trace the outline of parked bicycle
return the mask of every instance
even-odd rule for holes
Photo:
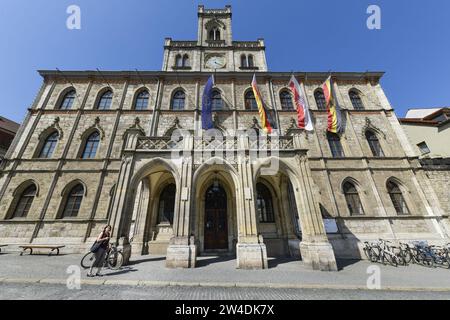
[[[401,265],[405,266],[411,263],[415,263],[421,265],[429,267],[441,266],[442,267],[450,268],[450,243],[443,247],[432,245],[428,245],[427,241],[417,241],[412,243],[412,245],[400,242],[398,247],[392,246],[390,241],[381,239],[376,242],[370,243],[366,241],[363,248],[366,256],[371,262],[380,262],[384,264],[388,263],[389,264],[395,266]]]
[[[103,265],[103,266],[108,268],[114,270],[120,269],[122,265],[124,260],[122,252],[113,244],[112,244],[107,251]],[[95,261],[95,253],[89,252],[84,255],[81,261],[81,267],[85,269],[89,269]]]

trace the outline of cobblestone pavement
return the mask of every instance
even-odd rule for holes
[[[248,292],[252,290],[243,291],[238,287],[251,288],[268,288],[275,289],[279,288],[304,289],[314,295],[315,289],[324,294],[328,292],[318,289],[349,289],[356,290],[367,289],[367,281],[372,271],[367,268],[375,266],[366,261],[340,261],[340,272],[323,272],[310,270],[299,261],[290,259],[269,259],[269,269],[263,270],[237,270],[235,257],[199,257],[196,269],[169,269],[165,267],[165,258],[160,256],[134,256],[131,264],[118,271],[104,270],[104,277],[91,279],[86,277],[87,270],[81,270],[82,284],[98,285],[103,284],[111,285],[161,287],[178,285],[186,287],[218,287],[235,290],[226,292]],[[21,256],[16,252],[0,253],[0,284],[41,284],[64,285],[69,276],[68,267],[78,269],[82,255],[64,255],[57,256],[37,255],[27,255]],[[445,291],[450,292],[450,270],[439,268],[431,269],[415,265],[397,268],[375,264],[379,268],[381,284],[381,289],[392,291],[424,291],[420,295],[425,295],[431,291]],[[196,288],[197,292],[209,292],[209,288]],[[338,296],[335,291],[330,291],[330,295]],[[277,291],[268,290],[276,295]],[[371,297],[377,293],[370,292]],[[256,290],[261,293],[265,290]],[[174,289],[168,288],[167,292]],[[385,294],[395,294],[391,292]]]
[[[68,300],[99,300],[103,299],[120,300],[230,300],[337,300],[359,299],[370,300],[390,299],[450,300],[450,292],[417,292],[374,290],[348,290],[326,289],[286,289],[264,288],[228,288],[206,287],[186,287],[176,286],[162,287],[140,286],[123,286],[85,285],[79,290],[70,290],[64,285],[40,284],[0,284],[0,300],[19,299],[36,299],[43,300],[47,299]]]

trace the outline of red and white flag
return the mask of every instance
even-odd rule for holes
[[[304,129],[308,131],[313,131],[313,126],[311,116],[310,116],[308,103],[304,93],[296,78],[292,75],[289,83],[289,87],[292,92],[294,98],[294,102],[297,110],[298,120],[298,126],[300,129]]]

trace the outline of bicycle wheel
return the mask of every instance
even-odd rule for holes
[[[403,258],[405,265],[406,265],[410,264],[413,260],[413,258],[412,253],[408,250],[403,250],[402,253]]]
[[[397,257],[388,253],[383,253],[384,259],[382,259],[386,261],[391,265],[396,267],[398,266],[398,262]]]
[[[109,255],[107,259],[107,264],[110,269],[116,270],[120,268],[122,266],[124,258],[122,253],[118,251],[112,251]]]
[[[91,267],[95,260],[95,254],[91,252],[90,252],[86,254],[85,254],[82,259],[81,262],[81,267],[85,269],[89,269]]]
[[[419,260],[421,265],[428,267],[434,267],[434,262],[433,258],[428,256],[428,255],[424,253],[420,253],[419,256]]]
[[[366,256],[369,261],[372,261],[372,250],[370,248],[366,247],[363,248],[365,249],[363,249]]]

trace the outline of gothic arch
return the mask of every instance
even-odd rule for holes
[[[340,191],[343,195],[344,193],[344,187],[345,183],[349,182],[355,186],[360,193],[365,194],[366,194],[366,190],[364,188],[359,182],[358,180],[350,176],[345,178],[341,181],[340,187]]]
[[[15,189],[12,194],[12,200],[4,217],[4,219],[9,219],[13,218],[17,205],[24,191],[28,188],[34,185],[36,189],[35,196],[34,195],[35,198],[39,196],[39,194],[40,188],[38,183],[33,179],[29,179],[20,183]]]
[[[114,91],[110,86],[106,86],[98,90],[95,101],[94,102],[93,109],[98,110],[98,105],[102,97],[106,92],[111,91],[112,95],[112,99],[111,106],[113,105],[114,99]]]
[[[134,91],[132,103],[131,108],[133,110],[135,110],[136,102],[138,97],[142,92],[146,91],[149,95],[148,103],[150,104],[151,100],[150,102],[151,95],[150,94],[150,89],[146,86],[140,86]]]
[[[72,189],[74,187],[79,184],[81,184],[82,185],[84,190],[83,192],[83,196],[86,197],[87,195],[87,185],[81,180],[79,179],[75,179],[65,185],[61,192],[61,197],[63,197],[69,193]]]
[[[70,86],[61,90],[59,94],[58,93],[58,97],[54,106],[54,109],[59,110],[63,101],[67,94],[71,91],[75,91],[76,96],[77,94],[77,92],[74,86]]]
[[[38,139],[41,140],[45,139],[52,133],[56,131],[57,133],[58,131],[58,140],[61,140],[63,136],[63,131],[59,124],[60,120],[60,118],[58,117],[56,117],[52,125],[49,126],[40,133]]]
[[[36,188],[36,195],[34,196],[38,197],[39,195],[40,188],[39,185],[35,179],[29,179],[22,182],[17,186],[13,192],[13,197],[15,197],[21,194],[25,189],[34,184]]]
[[[100,139],[103,140],[105,136],[105,132],[103,128],[100,124],[100,118],[98,117],[96,117],[95,122],[93,125],[88,128],[81,134],[80,134],[79,138],[81,141],[85,141],[87,137],[89,137],[93,132],[97,131],[100,135]]]

